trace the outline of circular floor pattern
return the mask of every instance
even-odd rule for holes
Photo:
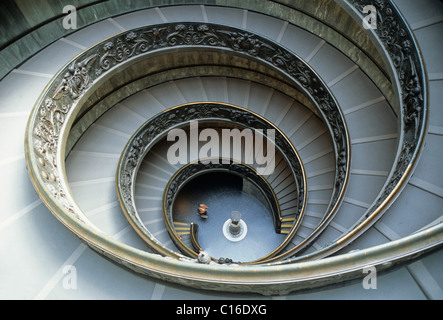
[[[226,239],[233,242],[237,242],[242,240],[246,237],[247,233],[248,230],[247,225],[243,220],[240,220],[239,225],[240,223],[240,230],[238,234],[232,234],[229,227],[231,223],[231,219],[228,219],[223,225],[222,230],[224,235]]]
[[[264,205],[253,196],[242,191],[237,177],[229,174],[213,173],[200,176],[188,183],[179,193],[174,203],[173,216],[176,221],[193,222],[199,225],[198,238],[200,246],[214,258],[229,258],[235,261],[246,262],[261,258],[271,252],[284,240],[285,235],[275,233],[271,215]],[[242,218],[247,224],[247,233],[245,232],[242,241],[232,241],[224,236],[223,226],[230,217],[230,213],[235,210],[242,212]],[[205,203],[208,207],[208,219],[201,219],[198,215],[196,208],[200,202]],[[263,241],[263,234],[266,234],[266,241]],[[212,183],[217,180],[217,184]]]

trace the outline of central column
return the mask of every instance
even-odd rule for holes
[[[230,219],[229,219],[224,223],[223,228],[223,233],[226,238],[230,241],[236,242],[241,240],[246,236],[247,232],[247,226],[245,222],[241,219],[241,213],[238,211],[232,211],[230,215]]]
[[[241,219],[241,213],[238,211],[232,211],[230,217],[231,220],[229,226],[229,232],[233,235],[238,235],[241,231],[241,227],[240,223]]]

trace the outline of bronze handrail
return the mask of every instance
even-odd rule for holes
[[[251,111],[235,105],[217,102],[195,102],[181,105],[163,111],[145,122],[131,137],[123,151],[118,165],[116,179],[118,196],[123,212],[137,232],[153,249],[164,254],[174,252],[159,243],[141,222],[133,198],[135,180],[141,161],[157,141],[163,138],[170,129],[182,126],[193,120],[206,121],[229,121],[242,126],[247,125],[253,128],[268,129],[275,129],[275,145],[290,167],[297,185],[297,197],[300,207],[296,208],[296,222],[283,242],[272,252],[267,256],[276,254],[290,241],[299,226],[305,210],[306,198],[306,175],[298,153],[287,137],[269,121]],[[173,230],[172,225],[167,213],[166,204],[166,197],[169,187],[167,187],[164,194],[162,209],[166,226],[174,242],[186,255],[193,256],[194,252],[182,244],[177,235]],[[280,229],[281,218],[278,207],[278,201],[275,201],[277,207],[274,221],[276,230]],[[271,191],[273,189],[266,183]]]
[[[183,253],[194,256],[183,242],[179,241],[179,238],[173,227],[172,207],[175,199],[180,189],[187,183],[197,175],[210,172],[226,171],[236,173],[245,179],[252,180],[254,183],[263,194],[270,206],[276,232],[279,230],[282,218],[277,197],[268,181],[262,176],[257,174],[256,170],[249,165],[234,159],[224,159],[229,161],[222,161],[219,165],[211,164],[204,165],[202,163],[213,159],[224,160],[219,157],[210,157],[202,159],[196,160],[180,168],[169,180],[164,190],[162,205],[163,218],[166,224],[167,229],[174,243],[180,248]],[[290,237],[289,239],[284,242],[290,241]]]
[[[194,248],[196,253],[199,253],[202,249],[198,241],[198,231],[199,227],[197,223],[191,222],[190,228],[190,232],[191,242]]]
[[[442,224],[437,225],[399,240],[372,248],[316,261],[300,262],[279,266],[278,272],[273,266],[259,268],[250,266],[232,269],[212,268],[170,260],[123,245],[99,231],[86,219],[65,187],[67,183],[64,174],[64,153],[63,145],[66,141],[65,131],[69,131],[72,121],[73,107],[88,98],[87,90],[98,78],[89,73],[82,73],[81,87],[68,87],[79,82],[69,82],[58,91],[51,83],[36,105],[30,118],[26,139],[26,158],[30,175],[39,195],[52,212],[79,237],[95,250],[139,272],[193,286],[237,291],[258,290],[262,292],[285,292],[299,288],[314,287],[320,283],[324,284],[361,276],[361,268],[369,264],[378,266],[382,269],[401,261],[409,259],[420,253],[426,252],[440,245],[442,241]],[[396,74],[394,87],[405,89],[401,98],[402,106],[401,124],[402,128],[401,143],[396,163],[383,192],[374,205],[384,210],[368,212],[368,217],[372,223],[395,199],[412,173],[423,146],[427,122],[427,100],[426,77],[418,48],[409,29],[404,23],[399,26],[405,29],[411,45],[407,49],[413,52],[414,56],[406,55],[399,65],[392,64]],[[401,23],[392,13],[399,14],[390,1],[384,1],[385,7],[381,7],[382,22],[388,22],[391,17]],[[89,63],[96,63],[99,56],[89,56],[83,55],[73,60],[87,70]],[[64,69],[55,76],[58,86],[68,70]],[[60,95],[67,95],[66,103],[59,103]],[[397,40],[402,41],[405,33],[401,32]],[[410,83],[415,83],[420,86],[407,87]],[[359,6],[363,2],[352,1]]]

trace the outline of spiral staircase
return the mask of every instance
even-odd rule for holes
[[[0,128],[2,133],[0,242],[1,246],[0,298],[5,299],[241,299],[270,298],[289,299],[442,299],[443,181],[442,158],[443,112],[440,103],[443,81],[442,48],[443,4],[437,0],[354,1],[201,1],[142,2],[84,1],[77,8],[78,29],[63,29],[63,6],[12,1],[2,2],[2,24]],[[277,128],[287,142],[276,154],[274,173],[264,176],[278,205],[277,229],[260,235],[263,244],[277,237],[279,243],[259,259],[223,265],[215,256],[210,264],[202,263],[191,243],[191,221],[204,226],[195,216],[181,221],[165,208],[169,188],[186,164],[171,164],[167,158],[168,146],[163,137],[142,140],[147,129],[161,127],[167,114],[188,119],[189,106],[195,106],[197,120],[217,119],[219,126],[235,120],[209,114],[205,107],[229,108],[244,116],[253,116]],[[365,6],[372,3],[377,12],[377,29],[364,29]],[[376,271],[376,288],[364,288],[368,267]]]

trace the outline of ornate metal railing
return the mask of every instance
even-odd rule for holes
[[[392,76],[393,88],[398,93],[399,111],[399,137],[398,148],[395,161],[385,184],[376,199],[367,210],[360,220],[345,234],[322,249],[305,256],[289,259],[284,263],[291,263],[324,257],[333,254],[360,236],[376,222],[392,204],[406,185],[416,166],[424,145],[427,131],[428,119],[428,94],[426,74],[418,45],[411,31],[394,4],[390,1],[375,0],[371,2],[375,10],[376,22],[376,27],[367,30],[378,45],[383,54],[388,59]],[[363,0],[338,1],[353,14],[356,20],[363,21],[368,12],[363,9],[369,4]]]
[[[36,154],[32,161],[39,178],[39,183],[58,201],[62,202],[65,209],[86,222],[86,218],[81,212],[65,187],[63,168],[63,150],[57,155],[58,140],[65,142],[65,138],[60,139],[61,135],[68,134],[69,128],[78,112],[84,112],[82,105],[87,98],[91,86],[105,79],[109,71],[140,56],[159,50],[188,46],[226,49],[270,65],[279,71],[304,90],[318,105],[334,137],[334,146],[337,154],[336,169],[336,181],[331,202],[328,211],[332,215],[337,209],[346,186],[349,166],[349,141],[344,121],[340,111],[324,83],[301,59],[271,41],[249,33],[229,27],[206,24],[181,23],[175,24],[152,26],[126,32],[108,40],[103,44],[95,46],[83,53],[57,75],[42,98],[35,111],[40,117],[31,117],[30,126],[33,134],[28,134],[30,144],[37,147],[27,154]],[[65,118],[69,114],[70,119],[65,127]]]
[[[134,188],[139,166],[146,155],[153,146],[168,134],[172,129],[188,125],[192,121],[206,122],[211,121],[224,121],[235,125],[259,130],[264,133],[274,129],[274,138],[275,147],[287,162],[290,168],[297,186],[297,199],[300,206],[294,209],[296,222],[284,242],[272,254],[276,253],[284,247],[295,233],[304,214],[306,199],[306,175],[299,156],[294,147],[284,134],[264,118],[250,111],[240,107],[223,103],[210,102],[190,103],[169,109],[155,116],[143,124],[130,139],[122,153],[117,170],[117,192],[124,214],[138,233],[148,244],[159,252],[167,254],[170,250],[161,245],[143,224],[139,216],[134,199]],[[186,180],[192,172],[199,168],[198,164],[194,166],[187,166],[182,172],[186,173],[179,176],[180,172],[167,184],[163,201],[163,210],[165,222],[174,242],[180,247],[181,243],[173,230],[169,209],[173,201],[172,195],[182,184],[181,178]],[[281,218],[277,200],[271,188],[265,181],[255,179],[268,196],[273,213],[275,231],[280,229],[282,217]],[[247,177],[252,177],[252,171],[246,174],[247,167],[243,165],[243,169],[230,165],[230,169],[238,173],[245,173]],[[186,247],[182,247],[183,251],[192,256],[193,252]],[[216,169],[217,164],[212,164],[206,167]]]
[[[361,269],[369,264],[381,270],[430,250],[441,244],[443,231],[442,224],[435,225],[392,243],[317,261],[302,261],[298,259],[290,259],[280,264],[278,274],[272,264],[261,267],[246,266],[230,269],[213,267],[210,271],[201,266],[168,260],[125,246],[100,232],[90,223],[77,206],[69,192],[64,171],[64,147],[69,129],[91,90],[114,69],[135,58],[149,52],[196,47],[210,47],[237,53],[273,67],[302,88],[318,104],[320,113],[330,128],[333,136],[336,155],[336,183],[328,212],[333,212],[340,202],[346,185],[346,176],[349,171],[349,143],[344,122],[338,107],[317,75],[299,59],[270,41],[250,33],[232,28],[207,24],[184,23],[148,27],[142,31],[124,33],[82,54],[59,73],[43,94],[31,116],[27,133],[26,154],[31,178],[43,200],[59,219],[94,249],[141,273],[198,287],[239,291],[258,291],[264,293],[285,292],[299,288],[307,288],[361,276]],[[399,119],[400,135],[398,153],[394,166],[383,189],[363,218],[347,234],[316,254],[306,255],[305,259],[319,259],[335,252],[364,232],[387,210],[406,184],[413,171],[422,149],[427,127],[427,88],[426,78],[418,47],[410,31],[390,1],[374,1],[378,14],[378,29],[369,32],[389,60],[392,73],[393,89],[398,90],[400,110]],[[347,7],[357,19],[363,19],[359,13],[364,5],[363,1],[349,1],[357,10]],[[315,283],[311,281],[314,273]]]
[[[253,183],[262,194],[271,212],[270,213],[273,220],[275,232],[280,232],[282,219],[279,206],[278,200],[272,188],[264,177],[258,174],[254,168],[244,163],[231,159],[226,159],[215,157],[196,160],[180,168],[171,178],[165,188],[163,199],[163,218],[166,223],[167,229],[172,239],[178,248],[184,253],[193,257],[193,252],[180,240],[173,227],[174,223],[173,218],[173,204],[180,190],[191,180],[199,175],[211,172],[228,172],[239,176]]]

